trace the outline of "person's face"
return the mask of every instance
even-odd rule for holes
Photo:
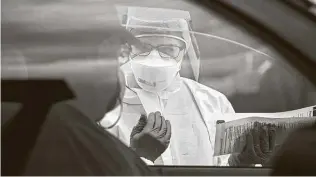
[[[142,42],[144,47],[141,50],[133,46],[132,45],[131,58],[132,60],[142,64],[158,66],[172,66],[176,64],[182,60],[184,56],[185,52],[186,46],[185,42],[177,38],[172,37],[168,36],[138,36],[137,38]]]

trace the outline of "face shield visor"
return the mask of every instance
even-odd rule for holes
[[[199,54],[195,39],[191,32],[190,17],[189,12],[176,10],[151,8],[133,7],[119,7],[118,9],[122,25],[144,44],[142,49],[138,49],[133,46],[130,47],[130,55],[120,61],[122,69],[125,75],[126,85],[131,88],[138,87],[138,86],[148,91],[157,92],[164,90],[171,86],[176,77],[179,76],[179,71],[182,77],[187,77],[198,80],[199,72]],[[182,70],[181,71],[183,62],[191,67],[188,68],[192,71]]]

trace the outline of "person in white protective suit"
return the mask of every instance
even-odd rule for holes
[[[126,87],[126,91],[122,101],[122,107],[118,107],[103,118],[100,123],[103,127],[107,127],[110,132],[128,145],[130,145],[130,136],[133,128],[138,122],[142,115],[148,115],[149,113],[159,111],[165,119],[170,121],[172,132],[171,138],[169,146],[166,150],[153,164],[174,165],[214,165],[213,159],[215,132],[215,123],[217,119],[215,114],[234,113],[234,109],[226,97],[221,93],[203,85],[193,80],[182,77],[179,74],[184,58],[188,58],[193,63],[198,60],[195,49],[193,46],[194,41],[193,37],[190,33],[189,16],[188,12],[178,11],[172,15],[172,10],[167,10],[143,8],[139,8],[133,11],[131,7],[127,16],[126,29],[128,30],[144,44],[144,49],[138,49],[132,46],[130,54],[127,60],[120,66],[125,75]]]

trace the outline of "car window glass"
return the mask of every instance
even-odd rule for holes
[[[141,114],[149,116],[150,112],[160,111],[164,117],[170,121],[172,128],[172,134],[170,144],[161,156],[155,160],[154,165],[197,165],[240,166],[263,163],[262,160],[252,162],[245,160],[237,163],[236,159],[242,161],[235,154],[242,154],[246,139],[242,138],[246,132],[258,126],[272,128],[279,133],[278,140],[275,144],[280,145],[282,137],[287,130],[301,125],[301,119],[286,119],[286,117],[312,117],[315,104],[315,88],[306,78],[285,62],[281,56],[268,45],[212,13],[208,13],[204,10],[190,4],[175,2],[170,4],[153,6],[144,3],[140,6],[122,6],[117,7],[122,26],[137,37],[143,35],[150,38],[151,45],[156,43],[160,45],[162,40],[166,45],[173,43],[170,36],[184,40],[188,47],[180,59],[171,55],[167,58],[162,55],[162,51],[157,48],[142,51],[131,48],[131,53],[138,52],[138,56],[132,55],[121,64],[121,68],[125,74],[127,82],[120,121],[117,125],[120,135],[116,134],[121,140],[133,148],[133,138],[130,134],[134,127],[139,125],[138,121]],[[306,118],[305,122],[312,122],[315,118]],[[222,120],[228,123],[216,124]],[[268,119],[280,117],[285,119]],[[104,122],[109,118],[105,115]]]
[[[11,14],[13,22],[26,21],[32,25],[20,29],[35,30],[34,34],[21,41],[27,41],[18,45],[9,45],[3,57],[2,68],[6,69],[12,66],[21,66],[19,77],[28,78],[28,70],[32,64],[41,64],[51,66],[65,66],[62,71],[74,71],[77,63],[84,65],[98,61],[100,65],[94,63],[91,68],[100,73],[89,75],[89,72],[80,71],[80,78],[70,77],[69,83],[82,88],[77,95],[84,95],[82,112],[97,115],[95,109],[104,109],[104,117],[99,119],[101,126],[134,150],[140,147],[134,135],[142,133],[146,123],[140,121],[142,116],[149,117],[152,112],[159,111],[162,117],[170,122],[172,132],[169,140],[165,138],[168,126],[158,121],[147,132],[153,133],[158,130],[163,134],[151,134],[158,139],[159,151],[163,152],[154,158],[139,150],[140,157],[152,161],[153,165],[192,166],[251,166],[268,163],[267,159],[275,148],[280,146],[290,130],[315,120],[316,112],[316,88],[301,74],[284,60],[272,47],[215,14],[185,1],[138,1],[118,0],[102,7],[99,1],[92,2],[74,1],[66,5],[61,1],[50,4],[39,4],[38,9],[42,9],[66,12],[74,20],[70,22],[61,18],[59,13],[48,11],[41,16],[35,13],[30,6],[21,7],[20,15]],[[118,19],[122,29],[139,39],[143,46],[137,46],[128,43],[122,49],[117,61],[106,63],[107,59],[116,57],[106,54],[119,48],[111,39],[112,34],[102,34],[103,27]],[[124,91],[116,103],[113,99],[113,92],[119,87],[108,87],[108,84],[117,84],[117,71],[110,72],[108,68],[115,68],[118,63],[122,75],[120,88]],[[102,98],[110,95],[115,105],[110,112],[106,113],[108,107],[104,105]],[[87,10],[81,13],[75,7],[87,5]],[[253,150],[250,155],[244,152],[245,147]],[[56,25],[59,18],[62,27],[67,27],[68,31]],[[249,132],[254,139],[249,146]],[[41,43],[35,42],[42,38],[48,39]],[[87,85],[79,80],[92,81]],[[274,137],[272,144],[266,137]],[[9,18],[10,14],[6,12],[5,17]],[[267,140],[260,144],[263,137]],[[141,145],[153,145],[149,142]],[[41,28],[41,23],[48,28]],[[28,15],[20,16],[27,11]],[[158,152],[155,146],[152,151]],[[258,146],[263,149],[258,152]],[[72,32],[73,28],[79,30]],[[113,35],[118,31],[113,30]]]

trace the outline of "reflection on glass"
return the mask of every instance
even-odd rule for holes
[[[302,83],[302,77],[292,78],[293,83],[286,81],[293,72],[285,66],[280,68],[282,64],[269,54],[269,50],[266,46],[255,44],[256,49],[226,37],[194,31],[190,12],[177,10],[134,7],[120,7],[119,13],[122,24],[126,29],[142,42],[142,46],[129,46],[129,54],[124,59],[120,59],[120,68],[124,74],[126,90],[122,100],[122,109],[116,109],[106,115],[101,122],[101,125],[112,125],[120,115],[120,121],[112,128],[108,130],[139,154],[141,158],[149,164],[164,165],[200,165],[233,166],[252,166],[258,164],[266,165],[275,148],[280,142],[274,143],[276,139],[280,138],[280,129],[285,126],[284,121],[292,122],[284,117],[309,117],[305,119],[301,118],[296,125],[316,119],[312,118],[313,107],[308,107],[316,104],[312,100],[310,105],[295,101],[304,99],[302,92],[298,92],[302,84],[297,87],[297,83]],[[288,110],[306,107],[300,110],[278,113],[268,113]],[[291,130],[295,128],[294,124],[290,123],[286,129]],[[217,120],[226,120],[221,124],[217,124]],[[288,92],[292,93],[292,97],[286,97]],[[264,113],[250,113],[246,112],[266,112]],[[272,118],[281,118],[276,120]]]
[[[82,106],[78,110],[86,114],[99,115],[96,110],[101,110],[101,114],[114,106],[113,110],[105,115],[100,124],[132,149],[149,164],[182,165],[251,166],[258,164],[269,165],[271,156],[293,129],[315,121],[316,111],[315,87],[286,63],[277,60],[268,47],[262,44],[212,15],[207,18],[200,15],[203,10],[198,9],[187,11],[177,10],[179,1],[167,2],[164,6],[172,6],[175,10],[134,7],[118,7],[121,23],[128,33],[132,34],[144,45],[138,46],[127,44],[121,51],[119,59],[121,72],[120,76],[121,85],[125,90],[118,100],[108,90],[117,90],[117,86],[109,89],[107,81],[116,80],[117,74],[109,71],[104,74],[94,75],[92,79],[81,69],[78,74],[81,79],[92,80],[102,84],[105,80],[107,89],[88,91],[88,87],[84,87],[79,93],[83,96]],[[23,66],[29,63],[45,62],[61,60],[61,64],[52,65],[67,71],[80,67],[82,63],[90,74],[90,68],[94,71],[106,71],[105,65],[115,68],[116,63],[99,63],[91,65],[95,59],[111,58],[115,55],[104,55],[109,51],[114,52],[117,46],[108,39],[101,48],[105,53],[98,57],[93,54],[96,48],[94,40],[104,38],[99,31],[104,31],[103,26],[99,28],[95,20],[113,19],[115,15],[94,3],[86,3],[79,5],[58,5],[53,8],[47,8],[61,13],[45,13],[45,20],[38,19],[42,8],[35,9],[25,5],[18,14],[14,11],[10,16],[17,20],[26,20],[34,24],[18,29],[33,31],[31,37],[24,37],[26,43],[16,48],[12,46],[5,46],[4,66]],[[30,68],[22,67],[21,72],[10,72],[25,78],[35,75]],[[71,30],[63,30],[56,22],[65,17],[69,11],[74,20],[69,24],[69,20],[60,20],[62,28],[69,26]],[[103,108],[104,98],[110,95],[113,100],[111,107]],[[4,117],[12,117],[19,107],[13,108],[11,114],[4,114]],[[66,10],[67,8],[82,7],[89,9],[84,12],[78,9]],[[96,18],[94,14],[101,14],[106,11],[109,16],[105,18],[101,15]],[[48,18],[53,14],[57,14],[56,18]],[[80,87],[80,82],[73,84]],[[95,101],[93,96],[97,97],[99,101]],[[83,29],[74,32],[76,28]],[[121,33],[114,30],[116,35]],[[95,88],[95,84],[88,85]]]

